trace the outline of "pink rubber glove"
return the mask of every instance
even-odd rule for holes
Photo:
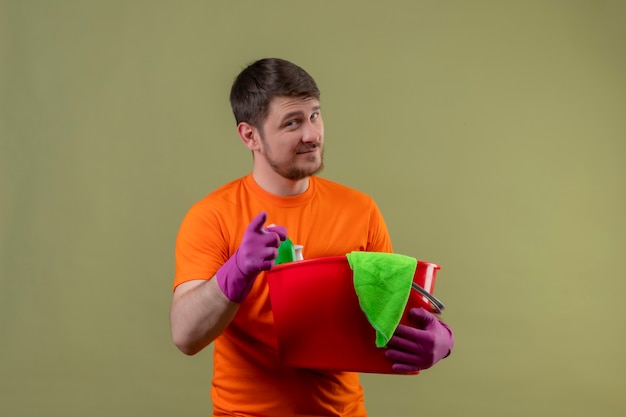
[[[244,234],[241,244],[237,250],[216,273],[217,284],[228,299],[236,303],[241,303],[249,293],[256,277],[261,272],[271,268],[277,255],[277,249],[282,241],[287,237],[286,229],[281,226],[263,227],[268,215],[264,212],[260,212],[249,224]]]
[[[451,329],[434,315],[422,308],[412,308],[409,312],[409,317],[416,327],[409,326],[400,324],[397,328],[387,345],[387,350],[384,354],[395,363],[391,367],[396,373],[411,373],[430,368],[436,363],[450,354],[454,344],[454,336]]]

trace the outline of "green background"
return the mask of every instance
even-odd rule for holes
[[[174,263],[173,248],[178,226],[190,205],[221,184],[250,172],[251,157],[238,139],[227,99],[231,81],[241,68],[256,58],[275,56],[293,60],[314,75],[322,91],[327,146],[324,176],[363,190],[376,199],[387,220],[396,252],[441,264],[436,292],[448,307],[443,316],[457,332],[454,355],[417,377],[363,375],[367,405],[372,416],[622,416],[626,414],[625,308],[626,201],[626,2],[622,1],[213,1],[23,1],[0,1],[0,414],[8,416],[140,416],[209,415],[211,349],[187,358],[171,344],[168,319]]]

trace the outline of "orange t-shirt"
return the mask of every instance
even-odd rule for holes
[[[212,278],[218,269],[238,248],[247,225],[261,210],[268,213],[268,223],[286,227],[288,235],[294,244],[303,245],[304,259],[341,255],[354,251],[392,252],[391,243],[383,217],[372,198],[361,192],[319,177],[311,177],[308,191],[296,196],[282,197],[265,192],[249,175],[222,186],[192,206],[182,222],[176,244],[176,272],[174,287],[186,281]],[[214,342],[214,377],[211,393],[215,416],[233,415],[244,416],[365,416],[363,393],[357,373],[347,372],[330,372],[286,367],[280,364],[265,272],[257,277],[250,293],[225,331]]]

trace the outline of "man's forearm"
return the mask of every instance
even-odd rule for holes
[[[230,301],[220,289],[215,278],[207,281],[191,281],[180,285],[175,291],[170,312],[170,321],[173,341],[182,352],[188,355],[196,354],[218,337],[233,319],[238,309],[239,304]]]

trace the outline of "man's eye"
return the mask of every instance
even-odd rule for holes
[[[310,118],[311,118],[311,120],[317,119],[319,116],[319,114],[320,113],[316,112],[312,114]]]

